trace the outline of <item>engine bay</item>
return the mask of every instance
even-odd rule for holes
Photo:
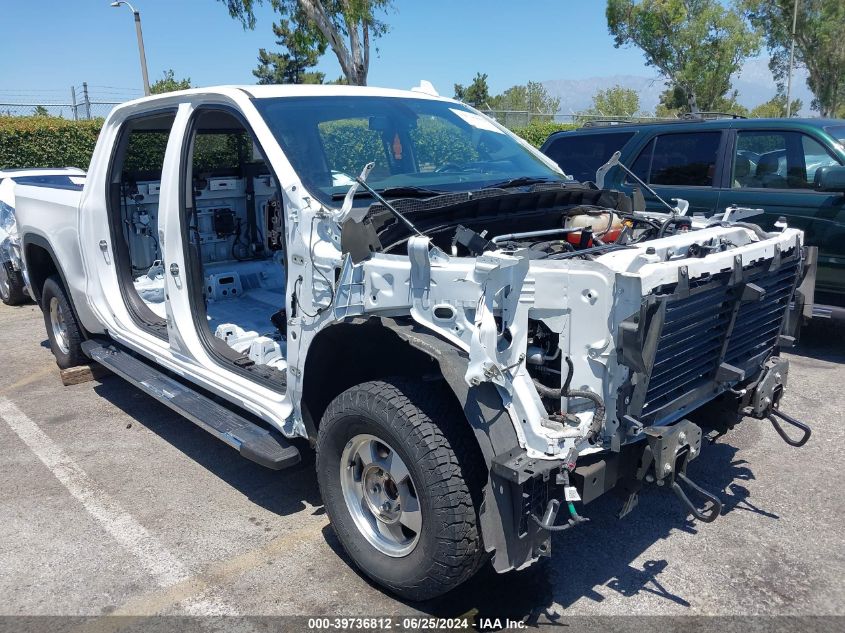
[[[573,183],[537,186],[528,191],[485,190],[436,196],[425,200],[399,199],[388,203],[448,255],[474,257],[490,250],[537,259],[557,260],[574,259],[593,260],[608,253],[639,246],[647,242],[716,226],[740,225],[718,217],[687,216],[684,200],[672,212],[652,212],[634,208],[635,203],[622,193]],[[374,203],[361,224],[351,221],[344,222],[343,249],[358,262],[375,252],[406,254],[409,232],[384,204]],[[738,246],[729,239],[721,236],[709,236],[666,255],[666,259],[699,258]],[[754,230],[763,238],[759,228],[749,225],[741,225]]]

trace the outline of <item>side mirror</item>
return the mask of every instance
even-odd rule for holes
[[[845,166],[840,166],[826,166],[818,168],[815,173],[814,180],[815,189],[819,191],[834,192],[845,192]]]

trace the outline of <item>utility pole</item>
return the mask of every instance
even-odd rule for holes
[[[78,120],[78,116],[76,96],[75,87],[72,86],[71,89],[72,105],[71,105],[74,121]]]
[[[148,74],[146,57],[141,25],[140,13],[128,2],[124,0],[118,0],[110,4],[111,7],[118,7],[121,5],[126,5],[132,11],[134,18],[139,54],[142,76],[144,87],[144,93],[147,97],[151,94]]]
[[[91,105],[89,95],[87,82],[83,82],[82,86],[83,88],[83,102],[85,109],[85,113],[86,119],[91,120]]]
[[[793,22],[792,27],[790,52],[788,73],[788,77],[786,101],[786,117],[791,118],[791,90],[793,67],[797,20],[798,4],[798,0],[794,0]]]

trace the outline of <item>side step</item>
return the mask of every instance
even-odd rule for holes
[[[170,408],[239,451],[242,456],[268,468],[279,470],[296,465],[301,460],[300,451],[279,434],[267,430],[194,390],[189,386],[171,378],[148,363],[143,361],[113,345],[94,340],[89,340],[82,343],[83,352],[93,360],[125,379]]]

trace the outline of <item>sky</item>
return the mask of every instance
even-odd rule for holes
[[[408,88],[427,78],[442,93],[451,95],[454,83],[469,83],[476,71],[487,72],[493,94],[525,81],[621,74],[656,75],[636,49],[615,50],[606,28],[603,0],[396,0],[394,9],[386,16],[391,31],[377,42],[378,51],[371,60],[369,85]],[[0,102],[47,96],[59,101],[69,98],[70,87],[88,83],[94,99],[133,97],[140,93],[142,86],[132,14],[126,7],[111,8],[108,0],[3,0],[0,21]],[[252,74],[259,47],[274,48],[273,13],[268,4],[258,8],[256,29],[246,32],[218,0],[134,0],[133,5],[140,11],[151,82],[172,67],[177,77],[190,77],[195,86],[256,82]],[[341,75],[335,56],[329,52],[318,66],[330,79]]]
[[[394,0],[394,6],[385,17],[391,30],[377,42],[371,58],[369,85],[408,89],[427,78],[441,94],[452,96],[454,83],[468,84],[477,72],[487,73],[491,94],[498,94],[513,85],[534,81],[634,75],[657,79],[659,73],[646,66],[642,53],[637,48],[615,48],[606,26],[604,0]],[[120,101],[142,95],[142,84],[133,19],[128,7],[111,8],[109,0],[0,0],[0,103],[68,103],[71,87],[88,83],[92,101]],[[244,30],[219,0],[131,0],[141,16],[151,83],[172,68],[177,78],[190,78],[194,86],[255,83],[254,70],[259,47],[274,49],[273,12],[267,0],[258,9],[255,30]],[[336,59],[329,49],[318,67],[330,80],[342,75]],[[755,61],[767,76],[766,58]],[[662,90],[662,82],[655,82],[655,90]]]

